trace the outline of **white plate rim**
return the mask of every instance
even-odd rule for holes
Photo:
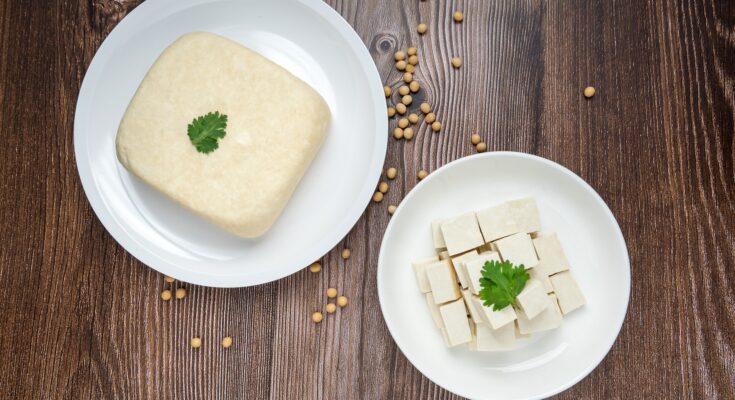
[[[114,27],[97,50],[83,78],[76,104],[74,119],[74,135],[73,140],[75,161],[84,192],[95,214],[107,231],[124,249],[150,268],[184,281],[210,287],[241,287],[258,285],[274,281],[290,275],[307,266],[312,260],[295,260],[292,268],[285,272],[247,280],[231,275],[218,275],[182,269],[138,245],[119,225],[97,189],[89,157],[84,154],[88,151],[86,140],[87,134],[83,125],[87,121],[93,87],[100,78],[107,58],[115,45],[134,29],[134,24],[140,18],[163,9],[170,13],[188,7],[217,2],[222,0],[148,0],[135,8]],[[384,113],[385,101],[382,89],[383,83],[369,50],[357,33],[339,13],[321,0],[288,0],[303,4],[321,16],[339,32],[348,44],[361,66],[367,82],[371,87],[370,97],[375,110],[376,137],[388,131],[388,121]],[[372,197],[374,187],[379,180],[387,151],[388,134],[384,134],[385,140],[375,139],[372,151],[374,156],[369,167],[368,178],[359,195],[363,202],[354,202],[345,215],[340,226],[332,231],[328,240],[322,240],[314,252],[315,260],[324,255],[342,240],[362,216]]]
[[[630,259],[625,239],[615,216],[600,195],[586,181],[564,166],[548,159],[527,153],[508,151],[497,151],[477,154],[457,159],[440,167],[418,183],[404,198],[389,222],[383,237],[378,259],[377,280],[379,303],[381,307],[381,313],[392,338],[402,353],[415,368],[437,385],[453,393],[471,399],[471,394],[465,392],[462,387],[458,387],[441,381],[436,375],[416,364],[395,339],[395,326],[385,315],[386,304],[384,302],[381,285],[384,267],[384,242],[393,228],[395,217],[400,215],[404,205],[417,193],[432,180],[437,178],[445,171],[463,163],[472,162],[476,159],[507,156],[523,158],[542,163],[552,168],[557,169],[573,179],[592,195],[597,203],[614,223],[617,238],[622,244],[627,268],[622,268],[627,285],[625,285],[625,303],[620,314],[615,316],[617,320],[614,338],[608,345],[604,353],[585,368],[575,377],[554,389],[533,397],[526,397],[527,400],[543,399],[557,394],[571,387],[583,379],[597,367],[607,355],[617,339],[625,319],[630,299],[631,281]]]

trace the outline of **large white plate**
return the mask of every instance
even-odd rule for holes
[[[560,165],[538,157],[520,153],[498,152],[472,156],[455,161],[430,174],[407,195],[393,217],[384,236],[378,264],[378,290],[384,318],[395,341],[409,361],[432,381],[452,392],[472,399],[534,399],[547,397],[566,389],[586,376],[605,356],[615,340],[625,317],[630,292],[630,267],[626,245],[616,220],[600,196],[578,176]],[[448,349],[432,321],[423,296],[418,291],[410,261],[434,254],[430,232],[430,222],[436,218],[448,217],[525,195],[535,196],[540,210],[542,229],[557,232],[572,266],[572,271],[587,299],[586,306],[566,316],[561,328],[521,340],[519,348],[511,352],[491,353],[471,353],[465,346]]]
[[[353,226],[368,204],[381,171],[387,144],[387,120],[381,80],[369,53],[356,33],[333,9],[318,0],[263,1],[251,0],[149,0],[132,11],[112,32],[100,47],[88,70],[81,88],[76,110],[74,142],[77,163],[83,187],[94,210],[108,231],[126,250],[154,269],[182,280],[203,285],[227,287],[254,285],[278,279],[305,267],[335,246]],[[209,31],[234,39],[281,65],[315,88],[329,104],[333,118],[327,139],[278,221],[266,235],[256,240],[246,240],[225,232],[180,207],[131,175],[116,161],[114,141],[119,122],[130,100],[146,72],[164,48],[181,35],[192,31]]]

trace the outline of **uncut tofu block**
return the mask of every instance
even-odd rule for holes
[[[492,307],[488,307],[484,306],[480,298],[475,296],[473,299],[478,310],[482,312],[481,316],[482,316],[484,322],[488,323],[494,329],[498,329],[513,322],[517,317],[515,310],[510,305],[498,311],[494,311]]]
[[[427,305],[431,316],[437,328],[442,329],[444,327],[441,315],[439,310],[439,306],[436,303],[431,292],[425,294]]]
[[[557,304],[556,298],[552,293],[548,295],[550,305],[548,308],[531,320],[521,309],[517,311],[518,319],[517,321],[520,334],[525,335],[537,332],[549,330],[557,328],[562,324],[562,315]]]
[[[500,262],[501,258],[497,252],[488,252],[480,254],[475,258],[464,263],[464,272],[466,273],[468,280],[468,287],[473,294],[478,295],[481,288],[480,283],[481,273],[486,261],[496,261]]]
[[[546,290],[539,280],[529,279],[520,294],[516,297],[516,301],[527,317],[532,319],[548,308],[551,304]]]
[[[463,254],[452,258],[452,264],[454,268],[459,280],[462,287],[466,289],[468,286],[468,279],[464,265],[468,261],[475,259],[479,256],[476,250],[471,251]]]
[[[474,298],[475,298],[469,290],[462,290],[462,295],[465,302],[465,305],[469,312],[469,314],[473,322],[477,324],[483,323],[482,312],[476,306]]]
[[[441,251],[446,249],[446,245],[440,226],[445,220],[443,219],[439,219],[431,222],[432,238],[434,247],[437,251]]]
[[[517,265],[523,264],[527,269],[535,267],[539,262],[531,239],[529,235],[524,233],[518,233],[499,240],[495,242],[502,259],[507,260]]]
[[[543,267],[544,272],[548,275],[552,275],[559,272],[569,270],[569,262],[563,250],[560,242],[555,232],[538,236],[532,240],[534,247]]]
[[[567,314],[572,311],[584,305],[586,301],[576,282],[569,271],[565,271],[551,276],[550,280],[557,298],[559,306],[563,314]]]
[[[506,202],[499,205],[480,210],[476,214],[483,238],[486,243],[520,232],[511,212],[510,208]]]
[[[436,256],[432,256],[412,262],[412,266],[414,270],[416,277],[417,283],[421,292],[426,293],[432,291],[426,274],[426,266],[438,261],[440,259]]]
[[[515,344],[516,340],[515,333],[515,324],[507,324],[498,329],[494,329],[487,324],[476,324],[474,327],[475,337],[469,346],[472,351],[506,351],[515,349]]]
[[[450,301],[458,299],[461,295],[454,270],[449,260],[442,260],[425,266],[428,281],[436,304],[441,304]]]
[[[529,197],[506,202],[511,214],[520,232],[530,233],[540,231],[541,227],[538,209],[535,198]]]
[[[474,249],[484,244],[484,241],[474,212],[470,212],[448,220],[439,225],[444,238],[448,252],[452,256]]]
[[[117,158],[128,171],[181,205],[233,234],[248,238],[261,236],[276,222],[326,137],[331,116],[328,105],[314,89],[279,65],[234,41],[212,33],[192,32],[183,35],[163,51],[144,77],[123,116],[116,137]],[[227,116],[225,134],[217,143],[218,147],[209,153],[199,152],[189,137],[189,127],[198,118],[214,112]]]
[[[439,307],[443,322],[447,335],[447,339],[450,347],[469,342],[472,340],[472,336],[468,319],[467,318],[467,309],[465,308],[464,299],[458,300]]]

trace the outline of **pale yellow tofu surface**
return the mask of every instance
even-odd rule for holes
[[[499,240],[494,242],[503,260],[507,260],[516,265],[524,265],[526,269],[535,267],[539,262],[531,239],[529,235],[525,233],[518,233]]]
[[[470,212],[447,220],[440,224],[441,231],[448,251],[451,256],[459,254],[478,247],[485,244],[474,212]]]
[[[437,328],[442,329],[444,327],[440,312],[439,311],[439,307],[436,303],[431,292],[425,294],[425,297],[430,314]]]
[[[438,256],[433,256],[420,259],[412,262],[412,266],[414,270],[416,278],[417,284],[421,292],[424,293],[431,291],[430,285],[426,273],[426,266],[427,266],[435,262],[439,261]]]
[[[553,294],[548,294],[550,306],[538,315],[531,319],[521,310],[517,310],[518,319],[517,320],[519,330],[522,335],[530,334],[536,332],[544,331],[558,328],[562,322],[562,313],[557,305],[556,298]]]
[[[438,251],[442,251],[440,250],[446,249],[446,244],[443,237],[440,226],[444,219],[439,219],[431,222],[432,237],[434,248]]]
[[[552,275],[556,273],[568,270],[570,267],[569,262],[566,256],[559,240],[556,234],[552,233],[538,236],[532,240],[535,249],[539,259],[542,260],[544,271],[547,275]]]
[[[487,324],[476,324],[474,327],[474,332],[475,336],[471,345],[471,349],[475,351],[507,351],[515,349],[516,345],[515,324],[507,324],[498,329],[494,329]]]
[[[531,197],[518,199],[507,202],[510,212],[520,232],[530,233],[540,231],[541,227],[539,212],[535,198]]]
[[[476,214],[483,238],[486,243],[520,232],[509,206],[505,203],[477,211]]]
[[[472,336],[468,319],[467,318],[467,310],[463,299],[458,300],[439,307],[450,347],[456,346],[464,343],[468,343],[472,340]]]
[[[458,299],[461,295],[454,269],[449,260],[441,260],[425,266],[425,269],[433,297],[437,305]]]
[[[569,271],[565,271],[551,276],[550,279],[552,286],[557,297],[559,306],[564,314],[566,314],[584,305],[586,302],[585,298],[576,282]]]
[[[477,307],[474,298],[476,297],[470,291],[465,289],[466,290],[462,290],[462,295],[471,318],[474,323],[483,323],[482,312]]]
[[[257,237],[267,232],[280,215],[326,137],[330,118],[330,108],[315,90],[283,68],[240,44],[212,33],[196,32],[183,35],[167,48],[154,63],[139,86],[122,119],[116,137],[117,158],[127,170],[178,203],[226,230],[243,237]],[[207,154],[197,151],[187,134],[188,126],[194,119],[215,111],[227,115],[226,133],[215,150]]]
[[[481,311],[481,315],[484,321],[493,327],[493,329],[498,329],[516,320],[517,316],[513,307],[509,305],[498,311],[494,311],[492,306],[484,306],[482,300],[478,297],[474,297],[473,299],[478,310]]]
[[[480,279],[482,276],[482,270],[486,262],[491,261],[496,261],[500,262],[501,260],[498,252],[486,252],[480,254],[475,258],[465,262],[463,270],[467,276],[469,289],[473,294],[477,295],[481,289],[480,283]]]
[[[550,301],[546,290],[540,281],[532,279],[527,281],[525,286],[521,292],[516,298],[516,302],[528,318],[532,319],[542,312],[550,306]]]
[[[462,287],[466,289],[468,286],[468,277],[464,265],[466,262],[477,258],[479,256],[477,250],[472,250],[468,252],[458,256],[452,257],[452,264],[454,268],[459,280]]]
[[[543,286],[547,293],[553,292],[553,288],[551,282],[549,278],[549,274],[545,272],[544,263],[542,259],[537,266],[528,270],[531,279],[535,279],[542,283]]]

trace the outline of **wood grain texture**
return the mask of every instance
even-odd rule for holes
[[[416,183],[417,170],[430,170],[474,152],[468,137],[478,131],[490,149],[531,152],[565,165],[589,182],[611,206],[629,245],[633,282],[628,316],[617,341],[601,365],[558,399],[735,399],[735,52],[735,2],[716,0],[593,0],[539,1],[431,0],[425,1],[327,0],[354,27],[368,47],[385,82],[397,88],[401,77],[393,68],[392,52],[415,44],[421,60],[416,75],[423,88],[411,109],[428,98],[445,128],[433,135],[423,123],[412,143],[390,141],[386,164],[401,171],[382,203],[371,205],[340,246],[324,256],[322,273],[301,272],[274,283],[243,289],[212,289],[176,282],[189,291],[184,300],[164,302],[157,296],[169,284],[114,243],[94,215],[81,188],[73,158],[72,129],[75,103],[83,75],[101,41],[140,0],[36,1],[0,1],[0,327],[0,397],[10,399],[72,398],[456,399],[423,377],[396,348],[382,319],[376,288],[376,265],[381,236],[388,222],[387,204],[396,204]],[[309,321],[311,312],[322,307],[326,288],[335,286],[351,303],[318,326]],[[584,100],[580,90],[589,84],[599,89],[593,100]],[[205,345],[195,352],[187,345],[191,336],[201,336]],[[462,24],[451,23],[451,12],[462,8],[466,17]],[[453,71],[448,61],[454,56],[462,56],[464,67]],[[429,32],[421,37],[414,30],[420,21],[429,24]],[[227,334],[236,342],[226,351],[218,343]],[[339,255],[345,245],[353,251],[349,261]]]

